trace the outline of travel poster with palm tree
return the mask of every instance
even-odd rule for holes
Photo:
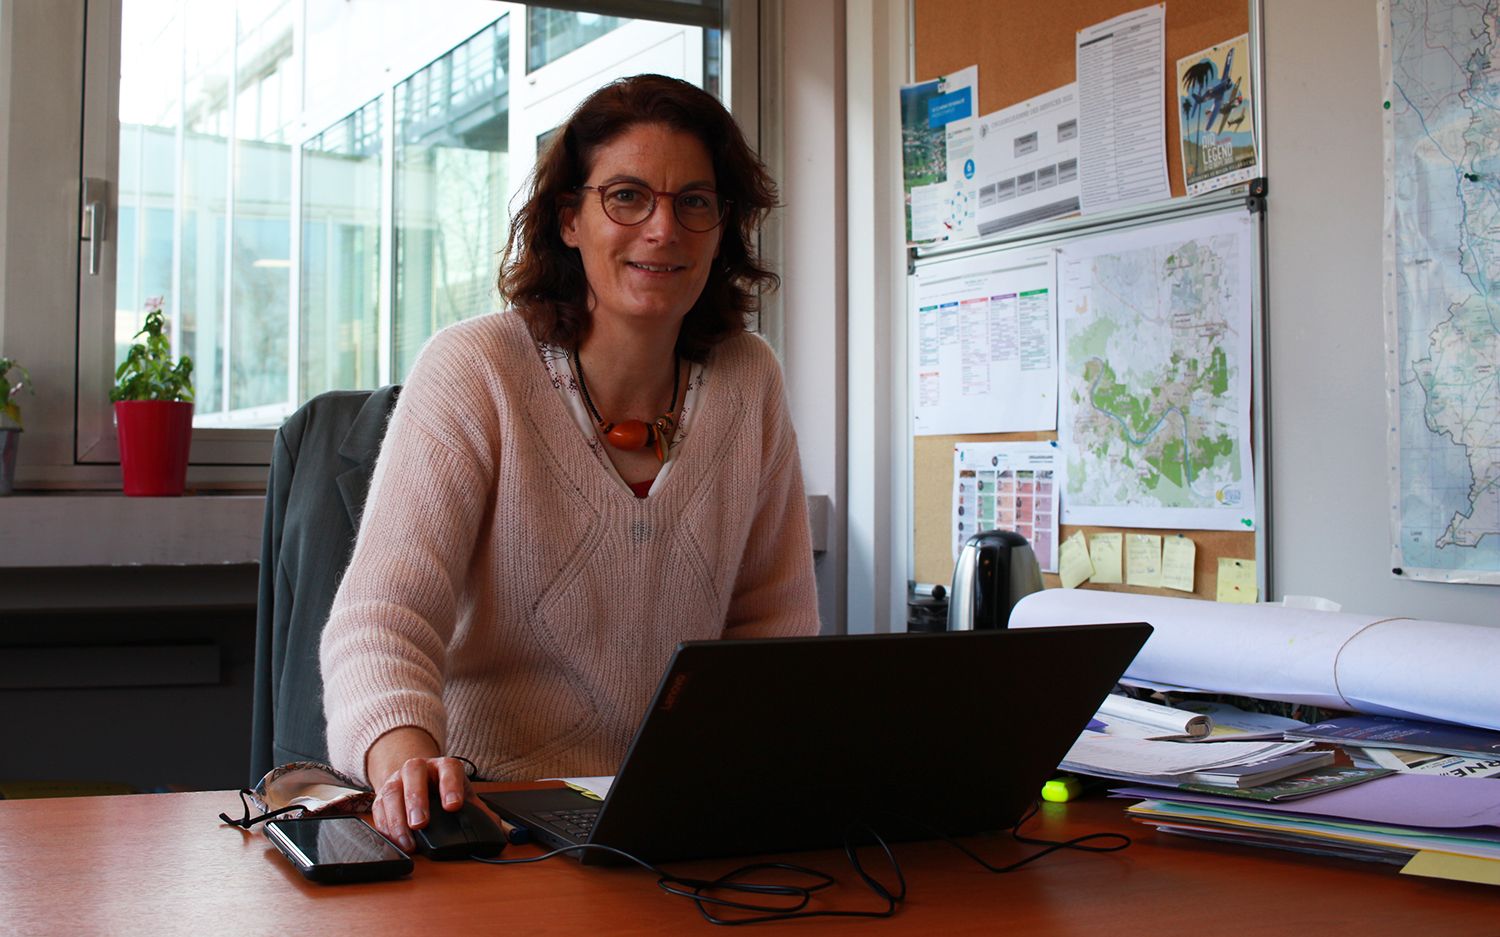
[[[1254,127],[1248,35],[1242,36],[1177,61],[1177,85],[1184,180],[1188,196],[1193,196],[1249,181],[1259,175]]]

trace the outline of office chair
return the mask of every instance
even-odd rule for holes
[[[390,385],[374,391],[332,391],[317,396],[298,409],[277,432],[268,483],[260,565],[250,773],[250,788],[276,765],[297,761],[328,762],[319,657],[320,640],[342,572],[350,557],[377,456],[400,385]]]

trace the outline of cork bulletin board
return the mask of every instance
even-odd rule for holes
[[[1063,0],[1047,4],[1033,0],[914,0],[915,81],[925,81],[978,64],[978,113],[986,114],[1018,103],[1076,80],[1076,35],[1079,30],[1150,5],[1149,0]],[[1168,171],[1174,197],[1185,195],[1179,141],[1179,115],[1173,77],[1177,60],[1249,31],[1249,3],[1245,0],[1166,0],[1166,62],[1169,98],[1161,103],[1167,113]]]
[[[1076,31],[1148,5],[1144,0],[1064,0],[1060,3],[1039,4],[1032,0],[914,0],[914,81],[925,81],[978,64],[978,113],[987,114],[1034,97],[1076,80]],[[960,442],[1015,442],[1057,439],[1056,432],[918,436],[913,438],[914,579],[920,583],[951,583],[953,562],[950,534],[954,444]],[[1176,60],[1250,31],[1250,7],[1247,0],[1166,0],[1166,43],[1167,95],[1161,104],[1167,115],[1167,163],[1173,197],[1184,197],[1174,76]],[[1107,530],[1189,537],[1196,546],[1193,596],[1211,600],[1216,596],[1218,558],[1256,559],[1257,532],[1061,526],[1062,540],[1081,530],[1087,535]],[[1185,597],[1186,593],[1166,589],[1086,582],[1079,587]],[[1061,586],[1057,574],[1043,574],[1048,588]],[[1264,479],[1257,478],[1257,496],[1264,498]]]

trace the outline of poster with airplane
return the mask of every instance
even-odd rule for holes
[[[1177,87],[1184,181],[1188,195],[1194,196],[1247,182],[1260,174],[1254,130],[1253,102],[1249,72],[1248,33],[1177,61]]]

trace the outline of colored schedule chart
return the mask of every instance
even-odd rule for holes
[[[912,341],[914,432],[919,435],[1055,430],[1056,426],[1058,373],[1055,251],[1034,249],[997,252],[929,265],[916,276]]]

